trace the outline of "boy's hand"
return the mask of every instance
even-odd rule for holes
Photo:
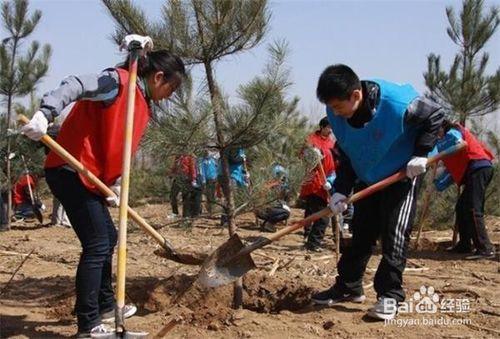
[[[348,207],[346,203],[347,198],[345,195],[335,192],[332,196],[330,201],[329,206],[333,213],[336,215],[340,214],[345,211]]]
[[[406,169],[406,174],[408,178],[412,179],[417,176],[426,172],[427,158],[425,157],[419,157],[415,156],[411,158],[411,159],[408,163]]]

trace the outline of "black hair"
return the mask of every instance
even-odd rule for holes
[[[164,72],[165,81],[176,80],[180,83],[186,76],[186,70],[183,61],[177,56],[166,50],[158,50],[149,52],[139,58],[138,63],[138,71],[137,69],[138,76],[144,78],[156,72],[160,71]],[[121,68],[128,70],[130,56],[128,56]]]
[[[455,123],[450,120],[445,118],[442,123],[441,126],[443,129],[445,134],[446,133],[452,128],[459,128],[460,126],[459,124]]]
[[[354,90],[361,89],[361,83],[355,72],[348,66],[341,64],[336,64],[327,67],[320,76],[317,87],[316,94],[319,101],[325,104],[331,99],[348,100]]]
[[[325,117],[321,119],[319,123],[319,127],[322,128],[323,128],[330,125],[329,121],[327,117]]]

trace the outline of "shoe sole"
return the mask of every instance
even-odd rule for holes
[[[495,258],[495,254],[490,254],[492,255],[474,255],[465,257],[465,260],[476,260],[487,259],[491,259]]]
[[[311,299],[313,303],[320,305],[333,306],[333,305],[345,302],[362,303],[365,301],[366,298],[363,294],[362,296],[350,297],[335,300],[331,299],[325,300]]]
[[[368,310],[367,314],[370,318],[378,320],[391,320],[395,318],[396,314],[394,313],[388,314],[375,312],[375,311],[371,309],[369,310]]]

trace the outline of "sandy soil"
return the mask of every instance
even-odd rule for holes
[[[371,282],[380,258],[378,253],[369,262],[365,278],[367,301],[363,304],[346,303],[328,309],[310,305],[309,298],[312,293],[330,286],[336,275],[336,263],[331,233],[327,233],[328,249],[321,253],[309,254],[303,251],[301,233],[293,234],[259,251],[253,256],[258,268],[244,276],[244,309],[234,310],[231,306],[232,285],[205,291],[195,283],[198,267],[181,265],[155,255],[156,243],[131,224],[129,235],[127,278],[127,299],[139,306],[138,315],[126,321],[127,328],[144,330],[155,336],[211,338],[246,337],[284,338],[337,337],[343,338],[400,337],[492,338],[500,336],[500,268],[498,258],[474,262],[462,260],[462,256],[446,254],[443,249],[450,245],[451,231],[431,231],[423,233],[423,239],[419,250],[411,252],[405,279],[407,298],[412,299],[421,286],[432,286],[440,298],[470,305],[468,312],[406,313],[399,314],[400,324],[386,324],[372,321],[364,315],[376,298]],[[72,230],[60,227],[41,227],[30,221],[16,223],[12,231],[0,233],[0,338],[71,337],[77,331],[72,313],[74,302],[74,276],[80,250],[78,241]],[[145,205],[136,210],[161,233],[178,247],[189,247],[207,252],[227,240],[227,231],[218,227],[218,219],[201,218],[189,224],[168,221],[169,208],[165,205]],[[258,234],[250,214],[238,218],[239,233],[243,239],[250,240]],[[498,247],[500,240],[500,218],[488,217],[489,234]],[[26,256],[33,251],[6,288],[6,284]],[[291,219],[299,219],[301,211],[295,209]],[[467,311],[463,307],[455,305],[455,310]]]

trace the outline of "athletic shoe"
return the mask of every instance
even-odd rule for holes
[[[490,259],[495,257],[495,252],[492,250],[488,251],[484,251],[476,250],[473,255],[471,255],[464,258],[467,260],[473,260]]]
[[[125,304],[123,311],[124,319],[129,318],[134,315],[137,311],[137,307],[135,305],[131,304],[127,304],[126,306]],[[101,314],[101,319],[103,323],[114,323],[115,321],[115,311],[114,309],[112,310]]]
[[[378,300],[371,309],[368,310],[367,315],[373,319],[382,320],[390,320],[394,318],[397,314],[397,305],[398,305],[397,301],[393,298],[382,297],[378,299]]]
[[[458,244],[452,247],[446,249],[446,251],[450,253],[463,254],[467,254],[472,253],[472,248],[469,246],[464,245],[460,243],[458,243]]]
[[[81,339],[104,337],[110,336],[116,332],[115,330],[104,324],[100,324],[100,325],[93,327],[90,331],[84,332],[79,332],[76,334],[76,338]]]
[[[365,295],[358,295],[350,293],[342,293],[338,292],[332,287],[329,289],[315,294],[310,298],[315,304],[331,306],[343,302],[351,302],[360,303],[364,302],[366,298]]]

